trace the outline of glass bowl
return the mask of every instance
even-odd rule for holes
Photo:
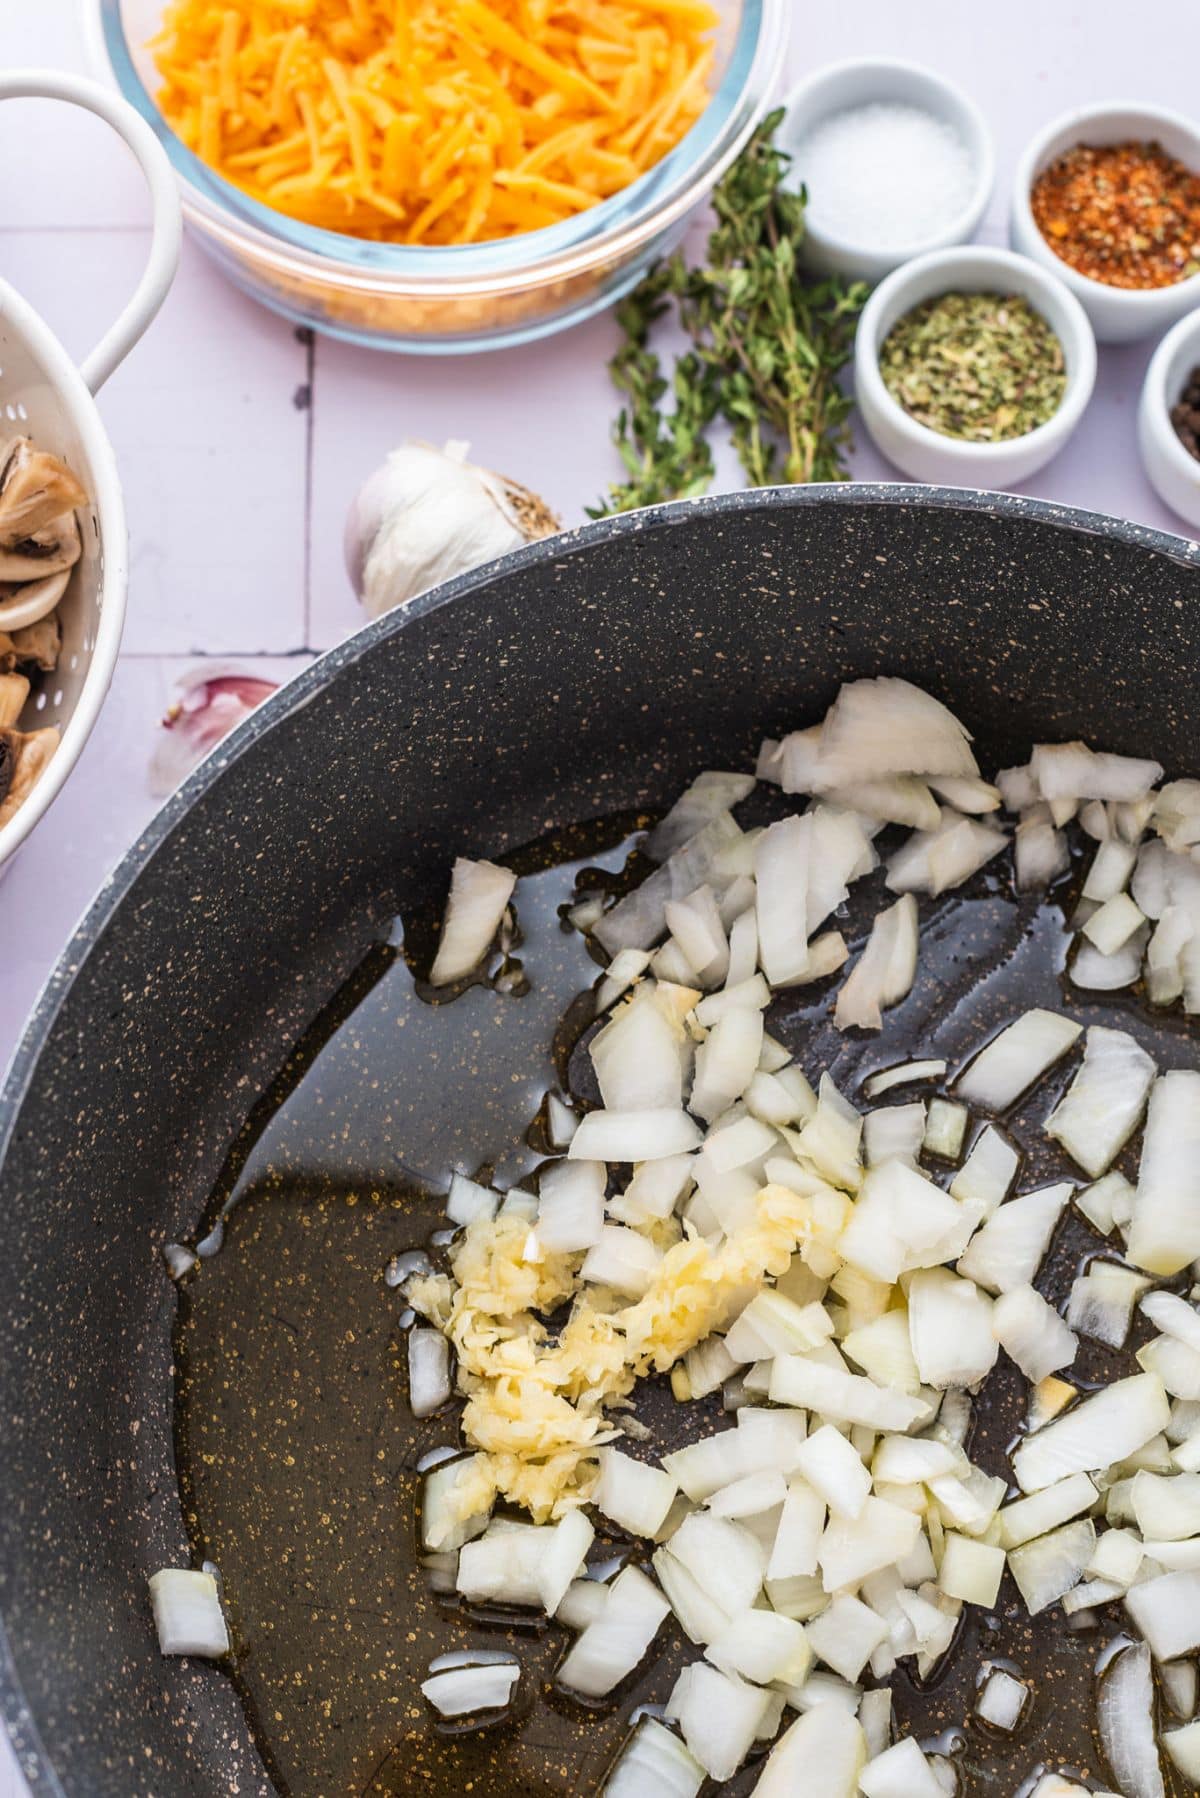
[[[712,98],[698,121],[673,150],[629,187],[571,219],[514,237],[460,247],[426,247],[377,243],[309,226],[259,204],[216,174],[186,148],[157,110],[153,64],[145,46],[161,24],[163,0],[86,0],[91,49],[98,69],[155,128],[179,176],[185,216],[200,244],[238,286],[293,321],[362,345],[412,353],[470,352],[520,343],[579,322],[611,303],[636,283],[649,264],[675,244],[693,210],[703,201],[761,120],[785,48],[790,0],[717,0],[721,18]]]

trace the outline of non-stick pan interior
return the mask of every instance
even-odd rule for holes
[[[881,488],[736,497],[608,523],[531,550],[372,628],[272,702],[164,814],[97,904],[45,996],[4,1098],[8,1148],[0,1179],[5,1251],[0,1266],[0,1604],[8,1637],[7,1714],[35,1780],[82,1795],[269,1791],[235,1688],[220,1670],[159,1660],[144,1598],[147,1573],[190,1556],[172,1455],[171,1362],[175,1293],[163,1278],[160,1245],[191,1233],[245,1118],[310,1022],[394,916],[440,890],[453,853],[501,854],[573,823],[664,803],[701,766],[745,764],[761,734],[819,715],[842,678],[883,671],[905,675],[948,700],[976,730],[981,764],[1004,763],[1037,738],[1086,736],[1189,772],[1200,767],[1200,730],[1191,693],[1200,645],[1200,554],[1180,543],[1027,502]],[[480,1071],[480,1107],[503,1068]]]

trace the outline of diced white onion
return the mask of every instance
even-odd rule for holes
[[[1002,831],[971,818],[962,817],[947,808],[936,831],[914,833],[889,860],[886,884],[891,891],[899,893],[927,893],[934,897],[961,884],[1006,847],[1008,840]]]
[[[538,1563],[537,1573],[540,1601],[548,1616],[556,1613],[568,1589],[580,1574],[595,1535],[594,1527],[583,1510],[578,1508],[566,1513],[551,1532]]]
[[[1178,1295],[1163,1291],[1149,1292],[1140,1299],[1139,1309],[1159,1330],[1185,1344],[1195,1352],[1200,1353],[1200,1311]]]
[[[561,1161],[543,1169],[540,1177],[536,1229],[540,1245],[550,1253],[575,1252],[589,1248],[599,1240],[604,1224],[604,1199],[606,1171],[601,1158]],[[572,1140],[570,1152],[573,1157],[581,1134],[578,1130]],[[641,1118],[654,1117],[654,1113],[638,1113]],[[607,1117],[613,1114],[593,1113],[592,1117]]]
[[[667,1546],[658,1548],[653,1557],[654,1571],[681,1629],[692,1643],[706,1644],[718,1638],[728,1627],[732,1619],[730,1614],[719,1606],[705,1588],[704,1583],[678,1561]]]
[[[456,1171],[452,1175],[445,1210],[450,1222],[460,1226],[466,1226],[479,1216],[494,1216],[500,1202],[500,1195]]]
[[[1123,1798],[1164,1798],[1165,1791],[1154,1727],[1155,1699],[1150,1651],[1144,1643],[1122,1649],[1108,1664],[1100,1678],[1097,1702],[1097,1720],[1104,1753]]]
[[[956,1083],[959,1096],[970,1104],[977,1104],[997,1112],[1006,1110],[1070,1049],[1081,1033],[1082,1025],[1055,1012],[1034,1007],[993,1038],[975,1058]]]
[[[485,1534],[464,1544],[459,1553],[457,1589],[467,1600],[519,1607],[537,1607],[541,1605],[539,1562],[553,1532],[549,1527],[520,1526],[503,1528],[494,1523]]]
[[[1069,849],[1065,835],[1055,827],[1051,819],[1031,816],[1018,824],[1013,841],[1017,889],[1022,892],[1045,888],[1069,867]]]
[[[1041,1490],[1004,1506],[998,1514],[997,1525],[1000,1544],[1007,1549],[1012,1549],[1047,1533],[1094,1507],[1097,1499],[1097,1486],[1088,1474],[1080,1472],[1068,1476]]]
[[[451,1394],[449,1363],[449,1343],[439,1330],[417,1325],[408,1332],[407,1349],[410,1406],[415,1417],[424,1418],[431,1415],[447,1402]]]
[[[823,723],[819,749],[819,774],[828,787],[901,774],[977,778],[979,770],[969,746],[970,734],[942,702],[908,682],[891,676],[844,683]]]
[[[670,1554],[697,1580],[702,1582],[711,1599],[729,1617],[734,1617],[750,1607],[758,1597],[766,1569],[767,1556],[757,1539],[741,1524],[698,1511],[685,1518],[670,1540]]]
[[[880,1029],[883,1010],[899,1002],[911,989],[916,972],[918,949],[918,918],[916,900],[907,893],[893,905],[878,913],[873,921],[869,940],[856,966],[841,987],[835,1007],[835,1022],[838,1028]]]
[[[729,962],[728,945],[716,898],[710,886],[704,884],[682,899],[666,901],[664,912],[667,926],[696,975],[698,985],[705,987],[718,985],[725,979]]]
[[[1104,903],[1082,924],[1083,934],[1104,957],[1111,957],[1124,947],[1145,922],[1143,914],[1127,894],[1120,893]]]
[[[811,849],[812,819],[810,814],[777,821],[764,832],[755,845],[756,915],[760,965],[772,987],[785,986],[804,976],[808,961],[808,925],[805,905]]]
[[[642,1719],[614,1767],[604,1788],[604,1798],[695,1798],[706,1777],[705,1772],[675,1735],[654,1719],[647,1717]]]
[[[229,1640],[216,1579],[211,1573],[184,1569],[163,1569],[151,1576],[149,1582],[151,1605],[161,1653],[165,1655],[186,1655],[207,1658],[219,1658],[229,1652]]]
[[[838,1254],[880,1282],[896,1282],[901,1272],[945,1260],[940,1247],[959,1219],[961,1213],[955,1201],[917,1170],[903,1162],[892,1160],[867,1170],[852,1214],[838,1241]]]
[[[781,1511],[766,1574],[768,1590],[777,1583],[816,1574],[819,1544],[825,1521],[825,1504],[802,1479],[792,1479]]]
[[[978,1136],[949,1189],[953,1198],[963,1203],[978,1201],[989,1214],[1004,1200],[1015,1178],[1019,1161],[1018,1152],[994,1125],[988,1125]]]
[[[600,1479],[591,1497],[601,1513],[632,1534],[650,1539],[658,1535],[678,1491],[677,1481],[664,1469],[636,1460],[609,1446],[600,1451]]]
[[[1123,1348],[1128,1336],[1134,1304],[1148,1285],[1146,1277],[1116,1263],[1097,1258],[1090,1263],[1087,1271],[1073,1282],[1067,1308],[1066,1320],[1071,1329],[1115,1349]]]
[[[1164,1074],[1151,1089],[1128,1251],[1130,1260],[1153,1274],[1175,1274],[1200,1256],[1200,1072],[1181,1068]]]
[[[926,1109],[923,1101],[916,1101],[906,1105],[880,1108],[868,1113],[864,1119],[863,1136],[864,1157],[869,1167],[894,1158],[915,1163],[925,1139],[926,1127]]]
[[[1032,1286],[1019,1284],[1010,1287],[1001,1294],[993,1307],[992,1328],[1000,1345],[1030,1381],[1036,1383],[1073,1362],[1077,1351],[1076,1339],[1070,1327]]]
[[[825,1424],[809,1435],[798,1451],[798,1471],[829,1508],[834,1515],[854,1518],[859,1516],[871,1491],[872,1479],[860,1456],[845,1436],[831,1425]],[[864,1654],[864,1661],[875,1646],[874,1641]],[[857,1678],[857,1672],[846,1677]]]
[[[818,724],[807,728],[791,732],[775,746],[776,753],[773,759],[776,779],[787,793],[810,793],[815,791],[819,771],[822,727]],[[759,756],[761,761],[767,749],[767,739]],[[759,778],[770,778],[760,773]]]
[[[673,1010],[665,988],[659,983],[644,983],[627,1003],[621,1006],[591,1041],[589,1050],[604,1108],[616,1112],[679,1108],[691,1049],[681,1022]]]
[[[1116,991],[1134,984],[1139,977],[1147,933],[1143,930],[1137,933],[1112,955],[1104,955],[1089,941],[1081,941],[1068,970],[1075,985],[1085,990]]]
[[[686,1153],[639,1164],[621,1199],[610,1202],[609,1213],[623,1222],[636,1223],[667,1217],[686,1194],[691,1185],[694,1154]]]
[[[864,1766],[859,1776],[859,1791],[867,1798],[944,1798],[943,1789],[914,1738],[906,1736]]]
[[[1029,765],[998,770],[995,779],[996,785],[1001,794],[1005,808],[1013,812],[1021,812],[1037,804],[1041,798],[1040,789]]]
[[[650,953],[646,950],[627,948],[617,952],[596,989],[596,1013],[601,1014],[634,985],[648,967],[651,959]]]
[[[834,1518],[829,1521],[821,1540],[819,1559],[825,1589],[830,1592],[860,1584],[867,1576],[883,1567],[895,1565],[911,1552],[921,1532],[921,1517],[873,1495],[867,1500],[858,1519]]]
[[[818,1658],[849,1682],[857,1680],[871,1656],[888,1635],[888,1624],[873,1609],[851,1594],[843,1593],[835,1595],[826,1610],[806,1625],[809,1644]]]
[[[1102,905],[1124,891],[1133,873],[1137,859],[1136,848],[1109,836],[1101,842],[1092,860],[1082,890],[1082,897]]]
[[[459,857],[453,866],[449,899],[430,979],[434,986],[449,984],[463,977],[477,967],[494,939],[516,884],[516,876],[509,870],[487,861],[473,861]]]
[[[1200,1646],[1200,1570],[1186,1569],[1166,1573],[1133,1585],[1125,1596],[1124,1603],[1135,1625],[1147,1641],[1154,1656],[1159,1661],[1172,1660]]]
[[[974,1386],[990,1372],[998,1353],[998,1344],[992,1330],[992,1303],[970,1279],[961,1278],[941,1267],[914,1272],[908,1291],[909,1332],[914,1356],[922,1382],[932,1387]]]
[[[694,1121],[683,1112],[664,1108],[626,1112],[600,1110],[589,1113],[582,1118],[568,1150],[570,1159],[600,1162],[612,1161],[633,1163],[677,1156],[699,1147],[702,1134]]]
[[[567,1627],[577,1631],[582,1630],[597,1618],[606,1605],[608,1597],[608,1587],[601,1581],[589,1578],[583,1578],[575,1581],[569,1586],[555,1613],[556,1618]]]
[[[863,1091],[868,1100],[877,1098],[895,1086],[940,1078],[946,1071],[946,1062],[941,1059],[925,1059],[906,1062],[874,1073],[864,1082]]]
[[[966,1107],[956,1102],[934,1097],[929,1103],[922,1145],[926,1153],[947,1161],[957,1161],[961,1153],[969,1118]]]
[[[756,1073],[763,1039],[763,1020],[759,1010],[743,1008],[733,1009],[721,1017],[697,1052],[690,1110],[708,1123],[716,1118],[746,1091]],[[672,1153],[691,1144],[673,1146]],[[645,1157],[613,1157],[617,1159],[641,1159]]]
[[[1200,1784],[1200,1719],[1182,1727],[1165,1731],[1162,1738],[1162,1745],[1172,1762],[1186,1778],[1194,1784]],[[1161,1668],[1159,1673],[1165,1677],[1169,1669]]]
[[[695,1008],[696,1021],[707,1030],[729,1011],[741,1007],[760,1011],[765,1009],[771,1001],[770,989],[761,974],[754,973],[736,986],[727,986],[719,992],[708,994]]]
[[[666,1704],[665,1716],[678,1723],[689,1751],[711,1777],[721,1782],[732,1778],[754,1743],[767,1701],[766,1693],[703,1662],[695,1662],[682,1671]]]
[[[509,1703],[520,1676],[520,1667],[516,1661],[494,1661],[448,1669],[433,1674],[421,1684],[421,1692],[442,1716],[457,1717],[502,1708]]]
[[[754,1798],[794,1798],[798,1792],[810,1791],[814,1798],[855,1798],[866,1751],[864,1733],[853,1712],[830,1702],[815,1705],[796,1720],[775,1745],[754,1788]],[[814,1771],[819,1769],[820,1787],[812,1785]]]
[[[814,1654],[803,1624],[771,1611],[752,1609],[741,1614],[707,1648],[707,1658],[726,1673],[763,1685],[779,1680],[797,1684],[803,1683],[813,1662]]]
[[[1161,1475],[1142,1467],[1134,1476],[1130,1491],[1130,1500],[1135,1520],[1143,1539],[1180,1540],[1200,1536],[1200,1475],[1192,1473]]]
[[[1095,1472],[1129,1457],[1167,1426],[1170,1406],[1160,1378],[1146,1372],[1119,1380],[1083,1399],[1063,1415],[1026,1438],[1012,1454],[1012,1465],[1018,1483],[1025,1492],[1034,1492],[1074,1472]]]
[[[558,1670],[559,1683],[592,1698],[606,1695],[642,1661],[670,1608],[668,1601],[646,1575],[632,1565],[618,1573],[609,1590],[609,1600],[599,1617],[582,1631]]]
[[[1140,1123],[1156,1073],[1155,1062],[1127,1032],[1092,1025],[1086,1033],[1084,1059],[1072,1083],[1047,1122],[1046,1133],[1061,1143],[1074,1160],[1095,1180],[1106,1171]]]
[[[421,1499],[421,1527],[422,1547],[429,1552],[453,1552],[486,1529],[489,1519],[486,1511],[469,1518],[460,1518],[455,1500],[456,1489],[478,1469],[477,1456],[455,1457],[435,1464],[424,1475]]]
[[[1177,1398],[1192,1401],[1200,1399],[1200,1354],[1179,1339],[1161,1335],[1139,1349],[1136,1358],[1144,1369],[1157,1375],[1168,1393]]]
[[[990,1671],[976,1701],[975,1712],[980,1719],[992,1727],[1008,1733],[1015,1729],[1029,1697],[1029,1689],[1025,1684],[1002,1669],[995,1668]]]
[[[754,776],[735,772],[707,771],[697,777],[649,834],[644,843],[645,853],[660,862],[687,843],[717,815],[734,807],[752,792],[756,783]]]
[[[763,1289],[745,1308],[727,1332],[726,1342],[731,1354],[740,1362],[768,1359],[779,1353],[808,1352],[833,1335],[834,1326],[824,1306],[817,1303],[801,1306],[773,1289]]]
[[[1073,1184],[1064,1182],[1013,1198],[997,1208],[971,1241],[957,1264],[959,1273],[998,1294],[1016,1287],[1030,1284],[1045,1254],[1055,1229],[1072,1195]]]
[[[627,947],[647,949],[661,938],[665,929],[665,905],[669,899],[683,897],[704,883],[721,884],[720,869],[731,847],[741,841],[743,833],[728,810],[718,812],[697,834],[675,852],[646,880],[629,892],[596,923],[594,935],[610,956]]]
[[[1094,799],[1106,801],[1134,802],[1145,797],[1162,778],[1163,768],[1158,762],[1108,753],[1096,753],[1078,741],[1069,743],[1035,746],[1029,764],[1043,799]]]
[[[1064,1596],[1080,1579],[1095,1546],[1095,1529],[1090,1519],[1079,1519],[1009,1551],[1008,1565],[1031,1617],[1036,1615]]]
[[[627,1226],[606,1224],[602,1228],[599,1238],[587,1252],[579,1274],[584,1282],[611,1287],[616,1291],[637,1298],[644,1294],[653,1280],[662,1262],[662,1254],[648,1238]]]

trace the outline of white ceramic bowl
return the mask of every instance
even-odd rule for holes
[[[1200,364],[1200,309],[1179,320],[1159,344],[1149,364],[1142,388],[1138,416],[1138,437],[1141,456],[1148,477],[1161,500],[1194,527],[1200,527],[1200,463],[1188,453],[1176,433],[1169,416],[1193,368]]]
[[[860,318],[855,345],[855,383],[857,403],[871,438],[884,455],[910,477],[923,482],[1004,489],[1032,474],[1061,449],[1074,430],[1093,390],[1096,367],[1096,344],[1085,312],[1061,281],[1028,260],[1002,248],[960,247],[924,255],[893,272],[872,294]],[[1049,421],[1023,436],[996,443],[975,443],[948,437],[916,422],[888,392],[879,369],[880,348],[894,325],[918,304],[950,291],[990,291],[1023,296],[1050,324],[1063,346],[1068,381],[1061,406]]]
[[[1200,273],[1166,287],[1153,289],[1123,289],[1083,276],[1056,255],[1034,221],[1029,197],[1036,177],[1063,152],[1079,144],[1104,145],[1125,141],[1157,140],[1167,152],[1194,170],[1200,171],[1200,130],[1186,118],[1161,107],[1120,102],[1085,108],[1060,116],[1033,139],[1019,162],[1015,175],[1010,221],[1011,247],[1052,270],[1084,305],[1100,342],[1128,342],[1161,331],[1200,303]]]
[[[67,101],[97,114],[122,135],[142,164],[154,201],[154,229],[146,271],[129,305],[80,369],[76,367],[47,324],[11,286],[0,280],[0,438],[25,434],[69,464],[92,499],[79,519],[84,549],[59,608],[63,639],[58,666],[35,686],[18,726],[26,731],[56,724],[61,733],[61,743],[28,798],[0,830],[0,866],[8,860],[34,829],[69,776],[98,717],[112,677],[124,621],[128,567],[125,516],[115,459],[93,396],[145,330],[164,299],[177,265],[181,232],[180,207],[169,163],[150,130],[125,103],[78,77],[38,71],[0,73],[0,98],[49,98]],[[67,278],[84,279],[84,270],[68,269]]]
[[[980,111],[960,89],[923,67],[901,60],[872,58],[839,62],[816,72],[793,88],[784,101],[786,116],[776,141],[790,152],[815,125],[837,113],[875,102],[909,105],[923,109],[954,128],[966,146],[974,166],[975,180],[970,201],[940,232],[921,240],[884,249],[807,220],[803,254],[807,265],[817,270],[875,282],[916,255],[969,240],[977,229],[990,197],[996,172],[993,140]]]

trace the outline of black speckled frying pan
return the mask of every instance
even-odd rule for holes
[[[1200,550],[1180,540],[1037,502],[913,488],[849,488],[741,495],[614,520],[534,547],[371,626],[267,703],[166,807],[99,896],[42,997],[0,1102],[0,1699],[34,1791],[85,1798],[237,1794],[586,1793],[612,1744],[610,1720],[539,1702],[480,1745],[429,1734],[413,1696],[413,1658],[459,1642],[418,1598],[404,1563],[416,1453],[435,1439],[405,1430],[383,1262],[419,1230],[406,1196],[500,1127],[513,1065],[533,1081],[550,1048],[536,993],[595,971],[530,964],[534,992],[502,1016],[479,1000],[483,1050],[472,1060],[441,1051],[391,976],[406,973],[392,921],[440,898],[452,855],[512,853],[576,825],[662,806],[699,767],[745,764],[761,734],[820,714],[843,677],[889,671],[929,686],[973,725],[983,767],[1012,760],[1034,739],[1082,737],[1200,771]],[[160,1659],[145,1598],[148,1573],[211,1551],[221,1566],[239,1645],[236,1683],[222,1668]],[[1047,1652],[1038,1727],[998,1784],[966,1753],[964,1791],[1011,1791],[1038,1757],[1086,1760],[1088,1724],[1059,1746],[1053,1716],[1070,1711],[1075,1663]],[[163,1273],[163,1243],[193,1239],[213,1195],[252,1188],[219,1255],[180,1290]],[[563,840],[560,855],[612,865],[615,825]],[[925,1725],[961,1721],[961,1695],[926,1703]],[[527,1647],[541,1678],[552,1648],[535,1634]],[[970,939],[946,951],[945,969],[970,959]],[[1187,1057],[1178,1034],[1163,1059]]]

